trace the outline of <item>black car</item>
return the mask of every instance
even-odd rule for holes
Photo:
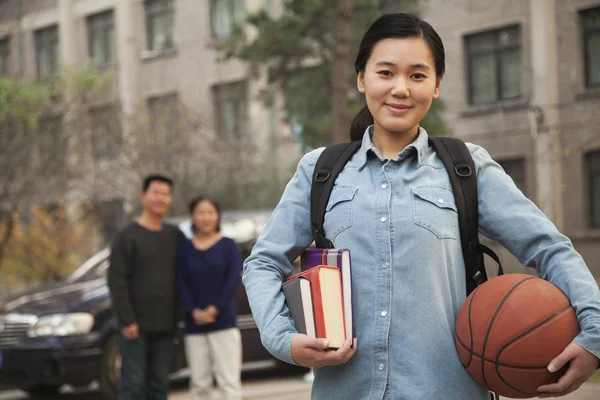
[[[117,328],[111,305],[106,276],[110,251],[106,249],[96,254],[66,279],[51,286],[44,286],[12,298],[0,311],[0,385],[9,385],[37,395],[55,393],[62,385],[83,386],[97,380],[106,399],[116,398],[121,361],[116,339]],[[244,288],[240,286],[236,296],[238,323],[242,336],[244,371],[273,367],[279,364],[261,344],[259,333],[250,311]],[[250,213],[223,213],[222,233],[235,239],[241,250],[246,257],[270,213],[266,212]],[[173,376],[186,375],[186,364],[181,337],[176,337],[175,342],[178,350],[172,364]],[[178,225],[189,236],[189,221],[182,220]]]

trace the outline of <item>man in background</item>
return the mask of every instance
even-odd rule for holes
[[[166,400],[168,396],[168,374],[174,350],[174,339],[176,327],[177,305],[175,287],[176,254],[179,245],[185,238],[183,234],[177,227],[164,223],[163,220],[172,202],[173,181],[167,177],[160,175],[150,175],[144,179],[140,197],[143,207],[141,216],[118,233],[114,240],[111,251],[108,283],[119,328],[119,345],[122,356],[122,364],[119,400]]]

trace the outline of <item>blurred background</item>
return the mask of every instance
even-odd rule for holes
[[[229,212],[268,210],[275,206],[301,155],[315,147],[348,140],[349,121],[365,102],[356,90],[353,64],[359,40],[371,22],[384,12],[413,12],[433,25],[444,41],[447,65],[441,95],[422,124],[432,135],[452,135],[485,147],[529,198],[534,201],[571,240],[600,281],[600,0],[0,0],[0,304],[16,293],[38,285],[61,280],[110,243],[114,234],[140,212],[138,199],[142,177],[151,172],[167,173],[175,179],[175,200],[170,216],[176,219],[186,214],[186,202],[197,193],[211,195]],[[493,243],[509,273],[525,271],[512,255]]]
[[[513,178],[515,182],[571,239],[596,273],[600,273],[600,107],[600,1],[590,0],[518,0],[486,1],[464,0],[321,0],[0,0],[0,273],[3,295],[16,286],[63,275],[110,241],[115,232],[139,211],[140,178],[153,171],[173,175],[176,183],[173,215],[186,214],[186,200],[200,192],[216,197],[229,210],[274,207],[300,156],[312,148],[348,139],[349,120],[364,102],[355,89],[354,57],[359,40],[370,23],[383,12],[404,11],[417,13],[437,29],[446,46],[447,64],[441,95],[423,124],[432,135],[453,135],[484,146]]]

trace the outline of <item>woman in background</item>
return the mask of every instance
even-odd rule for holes
[[[242,357],[241,336],[236,324],[237,316],[234,297],[241,282],[242,259],[235,241],[220,234],[220,210],[216,201],[203,197],[198,197],[191,201],[189,208],[192,218],[193,239],[183,242],[179,249],[177,263],[177,273],[178,293],[185,312],[185,333],[184,342],[187,361],[191,371],[190,394],[193,400],[211,399],[213,376],[215,377],[221,400],[241,400],[241,371]]]

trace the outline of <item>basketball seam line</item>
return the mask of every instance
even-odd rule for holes
[[[511,385],[503,378],[499,370],[499,365],[498,360],[505,349],[513,343],[529,334],[539,327],[556,318],[560,315],[566,311],[571,308],[571,304],[569,304],[554,314],[532,327],[527,331],[523,333],[506,344],[501,348],[497,355],[496,360],[495,366],[496,372],[498,376],[506,385],[519,392],[526,394],[531,394],[522,391]],[[547,366],[543,367],[547,369]]]
[[[473,293],[473,294],[470,300],[468,312],[469,329],[471,346],[469,350],[470,354],[469,355],[469,360],[465,368],[469,367],[472,361],[473,355],[473,335],[471,322],[471,311],[474,298],[477,292],[481,286],[478,286]],[[458,333],[457,336],[458,338]]]
[[[482,351],[482,359],[486,358],[485,357],[485,352],[491,331],[494,323],[502,307],[513,292],[521,285],[525,282],[529,280],[534,279],[534,277],[528,277],[523,279],[517,283],[507,292],[502,300],[496,309],[489,324],[484,343]],[[485,386],[489,387],[485,374],[485,363],[482,362],[482,376]]]
[[[484,358],[479,354],[475,352],[472,352],[473,355],[483,360],[484,361],[504,367],[512,368],[527,369],[546,369],[548,365],[540,366],[524,366],[514,365],[503,363],[497,362],[494,360],[486,358]],[[466,345],[462,342],[460,338],[457,336],[456,338],[461,346],[465,348],[464,349],[468,351],[469,350]]]

